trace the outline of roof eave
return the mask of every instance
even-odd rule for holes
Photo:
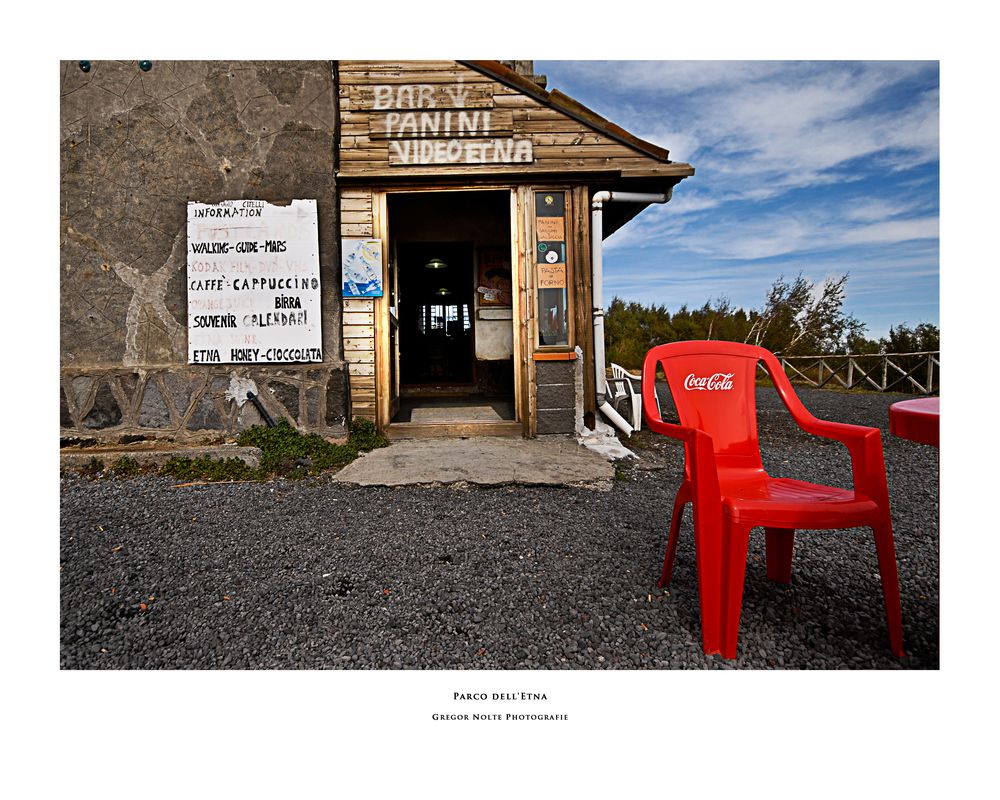
[[[548,91],[497,61],[479,60],[457,62],[486,75],[519,91],[545,105],[600,131],[609,137],[650,157],[659,162],[688,168],[693,176],[694,171],[691,165],[669,161],[669,151],[637,137],[588,108],[572,98],[555,89]]]

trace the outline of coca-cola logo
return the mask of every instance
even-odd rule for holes
[[[727,391],[733,389],[733,383],[732,379],[735,373],[716,373],[709,376],[696,376],[693,372],[684,379],[684,388],[688,390],[711,391]]]

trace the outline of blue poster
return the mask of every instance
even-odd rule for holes
[[[379,297],[383,296],[382,275],[382,243],[380,239],[342,239],[342,269],[343,283],[342,294],[345,299],[356,297]]]

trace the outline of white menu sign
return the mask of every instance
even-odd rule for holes
[[[258,200],[230,200],[215,204],[188,202],[187,232],[188,364],[322,362],[321,314],[317,207],[315,199],[298,199],[285,206]]]

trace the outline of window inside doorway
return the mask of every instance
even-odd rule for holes
[[[459,329],[459,321],[462,325],[460,329],[463,334],[471,331],[471,323],[468,303],[460,305],[421,305],[419,312],[419,327],[422,334],[426,334],[438,330],[450,330],[457,333]]]

